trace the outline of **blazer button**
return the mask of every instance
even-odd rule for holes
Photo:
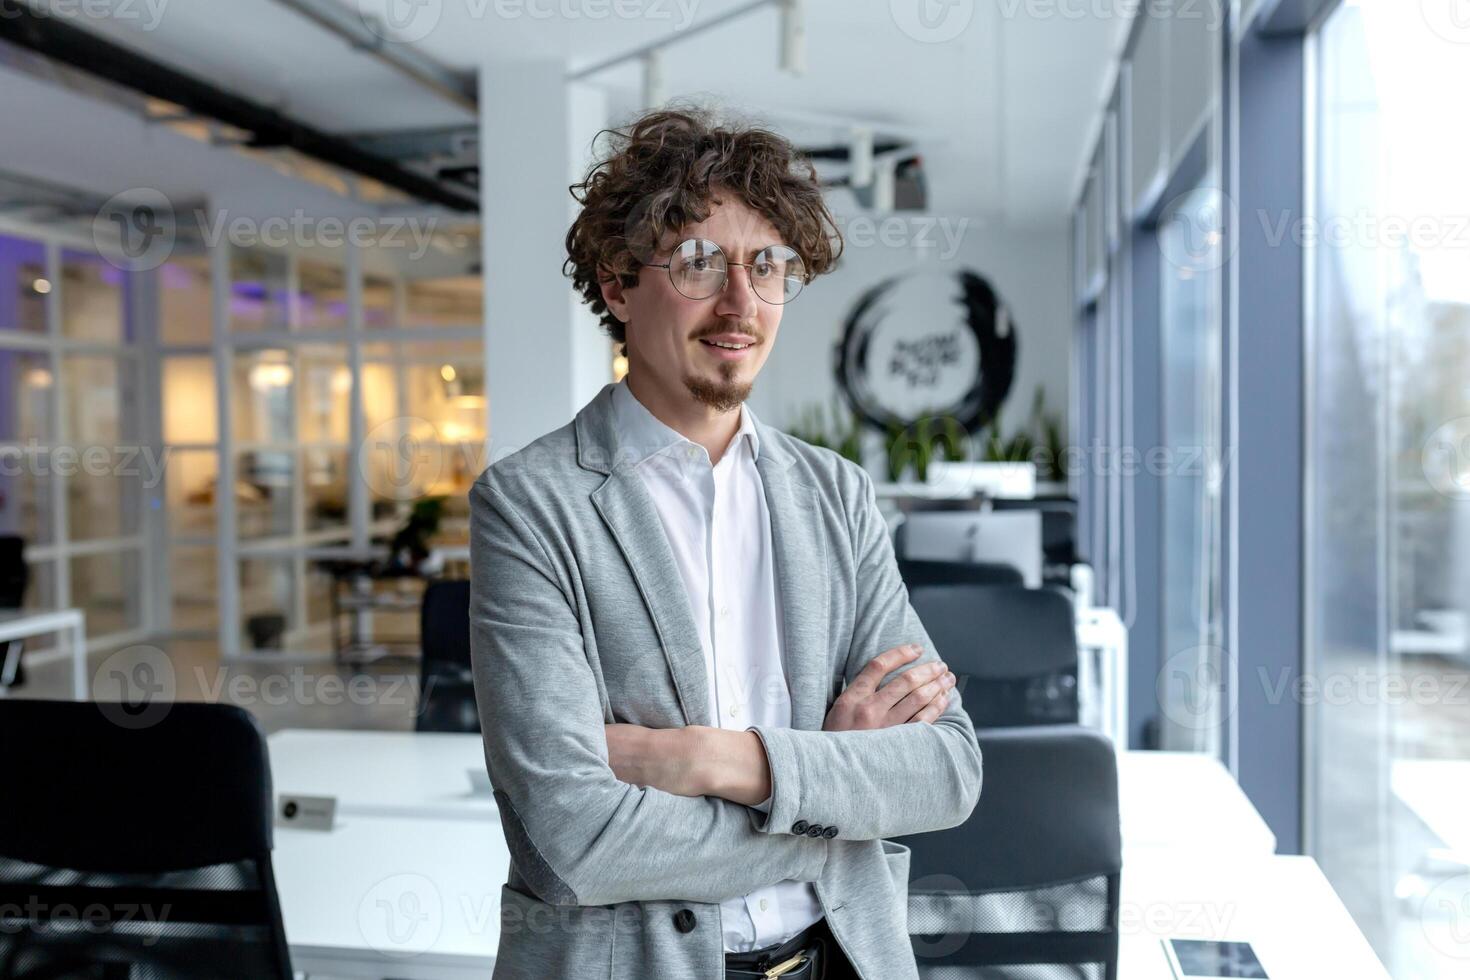
[[[795,835],[802,835],[806,833],[809,826],[808,822],[804,820],[798,820],[792,825],[791,832]]]
[[[696,915],[688,907],[677,911],[673,917],[674,924],[677,930],[682,933],[689,933],[696,927]]]
[[[832,839],[836,837],[839,831],[835,826],[827,826],[823,832],[822,836],[827,839]]]
[[[810,824],[806,831],[806,836],[813,838],[821,837],[825,828],[817,824]]]

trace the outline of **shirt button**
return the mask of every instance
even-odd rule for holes
[[[759,902],[759,908],[761,912],[765,912],[768,910],[769,904],[767,899],[762,898]]]
[[[722,606],[719,611],[719,615],[723,618],[728,618],[730,614],[730,610],[728,606]]]
[[[729,707],[728,712],[729,716],[732,718],[736,717],[738,713],[738,705],[733,704]]]

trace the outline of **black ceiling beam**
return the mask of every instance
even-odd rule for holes
[[[0,0],[0,39],[121,86],[178,105],[196,115],[214,119],[250,133],[252,147],[287,147],[328,164],[366,176],[424,201],[440,204],[461,212],[478,212],[478,201],[360,149],[345,140],[300,123],[265,106],[233,94],[60,21],[54,16],[38,13],[18,0]]]

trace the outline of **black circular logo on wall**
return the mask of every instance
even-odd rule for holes
[[[1010,313],[986,279],[970,269],[950,275],[923,273],[888,278],[866,291],[849,314],[836,353],[836,379],[850,406],[870,425],[883,430],[894,424],[905,427],[926,416],[951,416],[967,431],[976,432],[991,421],[1013,385],[1018,343]]]

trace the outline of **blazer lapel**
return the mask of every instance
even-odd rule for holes
[[[792,708],[792,728],[807,730],[820,730],[826,714],[831,676],[832,651],[828,650],[828,572],[825,541],[817,530],[818,496],[814,488],[791,475],[788,456],[764,430],[758,462],[772,526],[773,564],[784,629],[783,652]]]
[[[584,466],[610,475],[591,493],[591,500],[623,553],[652,620],[669,667],[686,725],[710,725],[708,680],[702,647],[685,588],[652,499],[628,459],[619,456],[610,418],[611,384],[576,417],[580,458]]]

